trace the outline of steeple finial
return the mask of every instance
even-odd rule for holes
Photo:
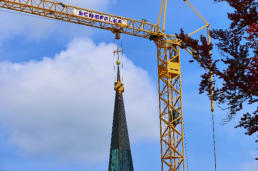
[[[124,85],[122,83],[120,79],[120,63],[121,65],[119,58],[122,51],[118,46],[114,52],[114,56],[116,57],[117,71],[117,80],[115,83],[115,88],[114,88],[116,92],[115,101],[112,130],[111,145],[110,149],[109,166],[108,171],[134,171],[133,164],[132,156],[130,146],[128,131],[127,127],[125,110],[123,98]]]
[[[119,67],[121,62],[120,61],[120,54],[122,51],[119,47],[118,45],[117,48],[117,49],[113,51],[115,57],[116,55],[117,57],[117,62],[116,60],[117,68],[117,82],[115,82],[115,88],[114,88],[116,92],[117,90],[118,94],[121,94],[124,90],[124,86],[121,81],[120,76],[120,67]]]

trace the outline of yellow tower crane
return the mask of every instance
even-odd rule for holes
[[[167,0],[162,0],[159,16],[157,24],[148,23],[146,20],[137,20],[100,12],[69,5],[58,2],[47,0],[0,0],[0,7],[8,9],[41,16],[69,22],[97,28],[111,31],[116,35],[116,39],[119,39],[121,33],[153,40],[155,42],[157,49],[158,76],[159,90],[159,107],[160,129],[161,161],[161,170],[177,171],[181,170],[185,171],[184,137],[182,102],[180,55],[180,40],[177,39],[175,35],[165,34],[165,25],[167,6]],[[207,27],[207,36],[209,41],[209,25],[188,0],[183,0],[200,18],[204,22],[204,26],[189,34],[189,36]],[[192,54],[192,49],[187,49],[188,53]]]

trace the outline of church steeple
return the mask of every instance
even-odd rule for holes
[[[110,156],[109,161],[109,171],[133,171],[133,164],[130,146],[128,131],[127,127],[125,111],[123,99],[124,86],[122,82],[121,81],[120,74],[120,70],[119,66],[120,66],[119,54],[121,51],[118,47],[117,50],[113,52],[118,56],[117,62],[117,81],[115,82],[115,86],[114,88],[116,93],[115,97],[115,101],[113,117],[112,135],[111,140]]]

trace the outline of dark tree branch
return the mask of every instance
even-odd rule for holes
[[[182,41],[181,48],[186,49],[191,49],[193,52],[193,59],[191,62],[196,61],[203,67],[205,68],[205,72],[201,77],[202,79],[200,83],[199,92],[201,94],[206,92],[209,97],[211,96],[210,89],[214,83],[214,89],[213,87],[214,94],[213,99],[217,101],[219,105],[225,104],[229,110],[228,116],[226,122],[229,122],[234,115],[243,109],[243,104],[246,103],[250,105],[257,103],[258,99],[258,48],[257,44],[258,26],[257,21],[258,17],[257,12],[257,3],[253,0],[213,0],[216,2],[226,2],[234,9],[234,13],[228,13],[228,17],[231,22],[230,27],[226,29],[211,30],[211,36],[214,40],[215,44],[219,49],[223,55],[219,57],[219,60],[214,60],[209,52],[213,49],[213,44],[208,44],[207,39],[202,35],[199,40],[193,39],[186,35],[182,29],[180,33],[175,35]],[[236,128],[241,127],[246,129],[246,135],[253,135],[257,130],[258,121],[257,110],[251,114],[247,113],[243,115]],[[211,72],[211,70],[215,78],[213,84],[209,80]],[[218,67],[217,62],[223,63],[225,67]],[[219,85],[215,84],[219,80],[223,82]]]

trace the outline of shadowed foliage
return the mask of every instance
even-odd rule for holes
[[[187,48],[193,50],[193,59],[189,62],[197,61],[205,70],[200,83],[199,92],[201,94],[206,92],[209,97],[211,96],[210,90],[211,86],[211,83],[209,79],[212,71],[214,77],[213,86],[214,94],[213,99],[217,101],[220,107],[223,105],[229,110],[225,123],[229,122],[232,118],[243,109],[243,105],[256,105],[258,100],[257,98],[258,94],[258,60],[257,33],[258,29],[257,18],[258,18],[257,11],[257,2],[254,0],[213,0],[216,2],[226,2],[233,9],[233,13],[228,13],[228,18],[231,22],[229,28],[225,29],[217,29],[211,30],[211,37],[214,43],[218,48],[221,55],[214,57],[210,52],[213,48],[213,43],[209,44],[205,36],[201,36],[199,41],[186,35],[183,30],[177,36],[178,39],[182,40],[181,48],[185,49]],[[242,116],[236,128],[241,127],[246,129],[246,135],[253,135],[258,129],[258,125],[257,106],[254,112],[241,114]]]

